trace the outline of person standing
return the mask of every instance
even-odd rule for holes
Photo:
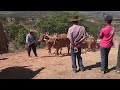
[[[81,47],[82,41],[86,38],[86,34],[85,27],[83,26],[78,25],[78,16],[73,16],[71,22],[72,20],[73,25],[68,29],[67,38],[69,38],[70,42],[71,54],[72,62],[72,66],[73,72],[77,73],[75,72],[77,72],[76,57],[77,57],[79,68],[80,71],[84,71],[85,69],[82,61],[81,52]]]
[[[106,26],[100,30],[100,47],[101,61],[101,71],[104,75],[108,70],[108,57],[110,50],[113,45],[113,38],[115,30],[113,26],[111,25],[113,18],[111,15],[107,15],[104,19],[105,19],[105,24]]]
[[[116,70],[119,74],[120,72],[120,31],[118,35],[119,36],[118,49],[117,59]]]
[[[35,31],[30,29],[30,30],[26,37],[26,42],[27,46],[28,56],[30,57],[31,48],[33,51],[35,56],[37,57],[38,56],[36,52],[36,45],[37,47],[36,42]]]

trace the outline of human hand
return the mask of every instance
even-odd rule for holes
[[[77,53],[78,52],[78,48],[76,47],[74,47],[74,52]]]

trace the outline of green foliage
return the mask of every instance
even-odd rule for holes
[[[15,40],[15,38],[17,35],[17,34],[19,31],[18,25],[15,23],[8,23],[10,24],[6,24],[4,27],[6,31],[9,42],[13,40]]]
[[[8,37],[9,42],[13,42],[14,40],[15,44],[15,48],[20,49],[22,46],[24,49],[26,36],[28,31],[27,30],[24,26],[22,26],[23,24],[29,26],[33,26],[34,24],[37,28],[36,31],[36,36],[38,37],[41,33],[48,32],[51,34],[58,33],[67,33],[68,29],[72,24],[70,20],[71,20],[72,16],[77,15],[79,18],[79,24],[85,26],[86,29],[89,34],[92,35],[97,38],[99,37],[99,31],[104,25],[104,21],[94,22],[87,21],[86,17],[84,16],[86,15],[83,15],[77,12],[57,12],[50,16],[42,17],[41,17],[37,20],[30,21],[23,17],[15,17],[15,21],[11,23],[5,24],[4,29],[5,27],[7,37]],[[45,46],[44,43],[40,43],[42,44],[38,46],[41,47],[41,48]],[[22,22],[20,21],[24,21],[27,23],[22,23],[22,24],[21,26],[19,22]],[[4,20],[4,17],[0,17],[0,20]],[[120,28],[119,26],[119,25],[115,27]],[[26,21],[26,20],[28,21],[26,22]],[[120,30],[119,28],[118,30]]]
[[[19,28],[19,30],[15,39],[16,43],[17,41],[17,46],[25,45],[26,36],[28,31],[22,26]]]
[[[83,15],[79,15],[81,14],[75,12],[75,13],[64,12],[60,13],[58,12],[56,13],[51,16],[47,17],[43,17],[39,18],[39,21],[37,23],[38,29],[41,33],[48,32],[51,34],[56,33],[66,33],[68,29],[71,24],[71,20],[70,22],[72,16],[75,15],[79,16],[81,21],[84,21],[85,17]]]
[[[15,23],[18,24],[21,22],[19,21],[25,21],[27,19],[23,17],[15,17]]]
[[[98,23],[88,21],[84,21],[86,22],[83,22],[83,26],[87,27],[86,28],[86,32],[87,30],[88,34],[92,35],[96,38],[100,37],[99,36],[99,32],[103,26],[103,23],[102,22]]]
[[[6,17],[2,16],[0,16],[0,21],[2,21],[6,20]]]
[[[15,48],[19,49],[20,46],[24,46],[25,45],[25,41],[26,37],[28,31],[27,30],[25,27],[15,23],[10,23],[6,25],[4,26],[6,27],[4,27],[6,31],[6,34],[8,38],[9,43],[10,42],[15,41],[16,44],[15,45],[16,47]]]
[[[96,22],[92,22],[88,21],[87,20],[84,15],[81,14],[77,12],[62,12],[62,13],[57,12],[51,16],[47,17],[43,17],[39,18],[39,21],[37,22],[38,30],[39,33],[49,32],[50,34],[57,33],[67,33],[68,29],[71,25],[71,21],[70,21],[72,16],[77,15],[79,18],[79,24],[85,26],[85,29],[86,27],[88,33],[91,35],[92,35],[97,38],[99,37],[99,30],[103,27],[104,23],[103,21]]]

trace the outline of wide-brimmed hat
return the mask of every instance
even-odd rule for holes
[[[78,19],[79,21],[78,16],[73,16],[71,20],[69,21],[78,21]]]

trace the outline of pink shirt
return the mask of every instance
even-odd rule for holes
[[[102,37],[101,41],[100,42],[100,46],[104,47],[105,48],[111,48],[111,47],[113,44],[113,38],[115,30],[114,27],[113,27],[109,25],[105,26],[107,27],[101,29],[100,33],[100,37]]]

